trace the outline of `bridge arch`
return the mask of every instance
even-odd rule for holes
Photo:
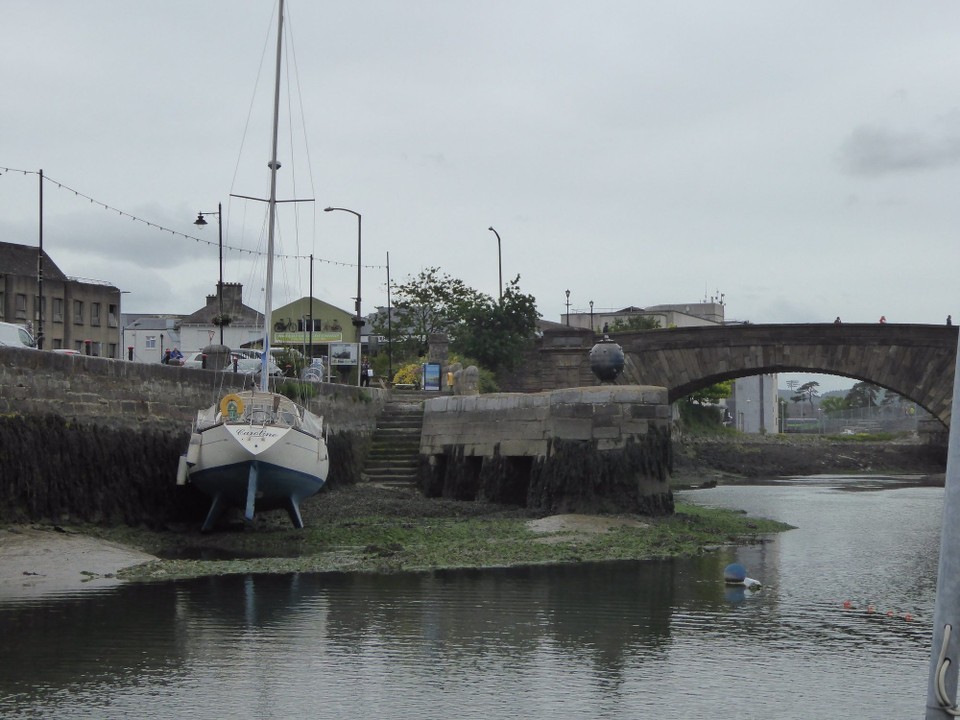
[[[804,372],[834,374],[869,382],[894,392],[926,409],[945,426],[949,428],[958,336],[957,326],[898,324],[827,324],[718,325],[638,331],[610,335],[625,349],[625,370],[617,383],[667,387],[670,403],[721,380],[767,373]],[[589,367],[589,350],[602,336],[587,329],[558,326],[546,327],[518,371],[500,381],[505,391],[530,392],[598,384]]]
[[[946,426],[950,425],[952,393],[957,347],[957,328],[948,326],[893,324],[837,324],[751,325],[728,325],[650,330],[619,334],[613,337],[624,349],[626,362],[624,372],[618,383],[666,386],[671,402],[720,381],[759,374],[790,372],[812,372],[846,376],[871,383],[892,391],[920,405]]]

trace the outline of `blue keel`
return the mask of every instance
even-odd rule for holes
[[[252,462],[249,471],[246,499],[245,518],[249,521],[254,519],[255,503],[257,488],[257,462]]]
[[[212,530],[225,505],[222,493],[218,493],[213,498],[212,503],[205,520],[201,528],[201,532],[207,532]]]
[[[295,528],[299,529],[303,529],[304,525],[297,500],[292,496],[288,498],[287,511],[290,519]]]

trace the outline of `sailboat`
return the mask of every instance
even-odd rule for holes
[[[319,491],[325,483],[329,468],[328,452],[323,432],[323,419],[292,400],[269,389],[270,332],[273,296],[273,278],[277,175],[280,164],[277,159],[284,2],[279,0],[276,66],[270,184],[263,346],[259,387],[225,394],[219,401],[197,412],[186,454],[181,457],[177,480],[178,484],[191,483],[213,500],[202,527],[203,532],[211,530],[226,507],[241,507],[247,520],[252,520],[256,510],[286,509],[294,527],[304,527],[299,502]]]

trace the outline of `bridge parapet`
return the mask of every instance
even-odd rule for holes
[[[720,381],[765,373],[802,372],[833,374],[866,381],[895,392],[926,409],[947,427],[950,423],[958,327],[941,325],[831,323],[827,324],[762,324],[685,327],[610,334],[625,349],[626,367],[617,384],[653,385],[667,387],[671,402]],[[581,352],[577,358],[553,336],[570,336],[589,346],[601,336],[565,328],[548,330],[534,352],[529,354],[526,376],[539,375],[540,386],[519,379],[510,389],[548,390],[564,368],[563,378],[587,386],[597,384],[590,373],[587,352]],[[566,345],[573,346],[573,339],[568,339]]]

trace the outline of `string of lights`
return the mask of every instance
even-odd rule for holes
[[[204,239],[171,229],[139,217],[91,197],[63,183],[52,178],[45,173],[42,177],[44,181],[54,184],[59,189],[71,192],[76,196],[84,198],[92,204],[99,206],[106,210],[115,212],[121,217],[126,217],[162,232],[211,246],[218,247],[220,243]],[[243,254],[247,254],[261,256],[265,254],[259,251],[241,248],[224,244],[222,249]],[[335,266],[348,267],[357,267],[356,263],[343,262],[314,257],[313,261]],[[25,175],[40,175],[39,171],[24,170],[0,166],[0,174],[7,173],[19,173]],[[311,255],[277,254],[278,258],[301,260],[309,260]],[[362,265],[361,267],[371,269],[384,269],[386,265]]]

